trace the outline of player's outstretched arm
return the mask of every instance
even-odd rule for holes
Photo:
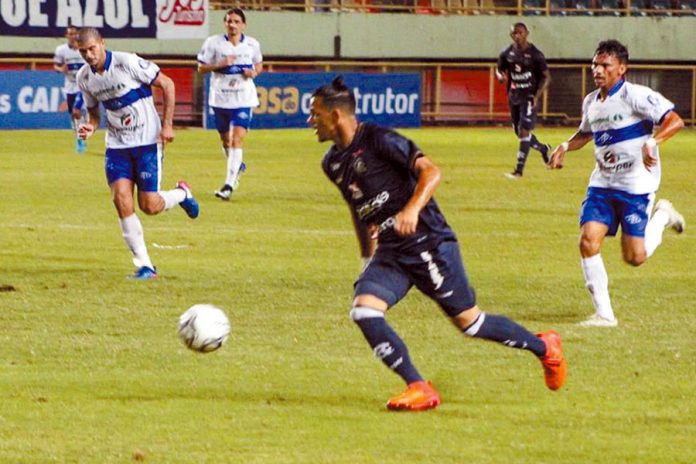
[[[669,111],[665,116],[657,131],[655,133],[642,147],[643,160],[645,167],[649,170],[657,164],[657,157],[654,151],[656,145],[667,140],[684,127],[684,123],[681,117],[674,111]]]
[[[564,157],[566,152],[580,149],[593,139],[592,133],[588,133],[576,132],[572,137],[555,148],[548,164],[549,168],[554,169],[561,169],[563,166]]]
[[[174,83],[169,77],[162,73],[160,73],[156,79],[151,84],[162,89],[163,93],[163,106],[162,127],[160,135],[161,142],[164,144],[172,142],[174,138],[173,119],[175,103],[175,88]]]
[[[440,168],[425,156],[421,156],[415,160],[414,169],[418,176],[418,181],[414,192],[410,199],[403,209],[395,216],[395,222],[394,229],[399,235],[406,236],[415,233],[418,222],[419,214],[432,197],[440,182],[441,177]]]

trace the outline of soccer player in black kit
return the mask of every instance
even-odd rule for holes
[[[519,150],[517,156],[517,163],[513,172],[504,174],[509,178],[516,179],[522,177],[526,161],[531,147],[540,152],[545,163],[548,163],[551,146],[540,142],[532,133],[535,125],[537,107],[541,100],[543,93],[550,83],[550,74],[543,53],[533,44],[527,41],[528,29],[524,23],[517,23],[512,26],[510,36],[514,42],[500,53],[498,60],[496,74],[498,81],[507,85],[508,99],[514,131],[519,140]]]
[[[353,93],[338,76],[332,83],[318,88],[313,94],[308,122],[315,129],[319,142],[333,141],[321,164],[325,173],[338,188],[350,207],[363,258],[369,259],[355,284],[354,298],[350,316],[360,329],[376,356],[406,382],[407,390],[387,402],[389,410],[424,410],[438,407],[441,398],[430,382],[425,381],[411,361],[406,345],[385,320],[386,311],[404,297],[413,285],[435,301],[465,335],[497,342],[511,347],[529,350],[541,360],[547,387],[555,391],[563,385],[567,372],[560,336],[553,330],[534,335],[518,324],[505,317],[484,313],[477,306],[474,291],[470,285],[463,264],[456,236],[444,218],[432,196],[440,181],[440,170],[412,141],[391,130],[368,123],[359,123],[355,114],[356,101]]]

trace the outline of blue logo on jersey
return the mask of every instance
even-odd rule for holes
[[[652,105],[655,106],[657,105],[657,101],[652,95],[648,95],[647,97],[647,101]]]

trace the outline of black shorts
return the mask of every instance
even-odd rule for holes
[[[448,240],[433,249],[413,255],[404,255],[389,251],[377,251],[355,283],[355,296],[367,294],[373,295],[383,300],[391,307],[404,297],[414,284],[419,290],[432,299],[452,318],[464,311],[476,305],[475,293],[469,282],[460,253],[458,241]]]
[[[533,130],[535,125],[537,115],[535,107],[533,105],[532,99],[527,99],[518,104],[509,103],[509,104],[514,132],[519,135],[520,129],[525,129],[529,131]]]

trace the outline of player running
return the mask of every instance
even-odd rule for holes
[[[86,149],[86,141],[77,136],[77,130],[80,124],[83,120],[83,111],[84,103],[76,81],[76,74],[85,63],[78,49],[78,29],[73,26],[68,26],[65,31],[65,35],[67,42],[56,47],[54,55],[54,63],[53,67],[55,71],[64,74],[64,79],[63,92],[65,93],[68,107],[68,112],[71,117],[71,123],[76,135],[76,151],[78,153],[84,153]]]
[[[240,173],[246,169],[243,160],[243,141],[251,125],[253,109],[259,105],[254,79],[263,71],[262,56],[259,41],[244,34],[246,27],[246,20],[244,11],[238,8],[232,8],[225,14],[224,21],[227,33],[209,37],[204,43],[198,55],[198,72],[205,74],[212,71],[209,90],[208,103],[214,112],[217,130],[222,142],[223,152],[227,159],[226,179],[222,187],[213,194],[220,199],[229,201],[234,190],[238,188]]]
[[[174,83],[153,63],[131,53],[108,51],[99,32],[93,28],[80,29],[78,40],[80,52],[88,65],[82,68],[77,76],[78,85],[83,94],[89,114],[89,121],[79,127],[78,133],[83,139],[92,136],[99,125],[100,117],[99,102],[106,108],[108,125],[106,136],[106,153],[105,158],[106,176],[119,217],[123,237],[132,253],[137,270],[132,277],[141,280],[156,278],[157,274],[148,253],[141,223],[135,212],[134,199],[134,185],[138,187],[138,205],[145,214],[154,215],[180,204],[190,218],[196,218],[199,213],[199,207],[187,182],[179,181],[175,189],[160,192],[160,182],[162,174],[163,145],[174,140],[173,119],[175,100]],[[163,119],[162,124],[152,99],[152,85],[163,90]]]
[[[615,327],[618,322],[614,314],[608,291],[608,277],[600,252],[605,236],[615,236],[620,224],[622,230],[621,247],[624,261],[634,266],[640,266],[651,256],[662,241],[664,228],[671,227],[680,234],[686,225],[684,219],[667,200],[658,200],[651,218],[650,213],[660,182],[661,171],[658,144],[667,140],[684,126],[684,122],[674,110],[674,104],[653,89],[625,81],[629,55],[627,48],[615,39],[599,42],[592,61],[592,72],[597,89],[586,96],[583,103],[581,124],[577,132],[553,151],[550,168],[561,168],[567,151],[579,149],[594,139],[596,166],[590,177],[589,186],[580,214],[581,237],[580,242],[581,263],[586,286],[591,295],[596,313],[579,325],[586,327]]]
[[[355,116],[355,95],[338,76],[331,84],[324,85],[314,92],[308,122],[316,131],[319,142],[330,141],[334,143],[324,157],[322,164],[325,173],[339,189],[350,208],[363,257],[369,260],[356,283],[351,318],[358,326],[377,357],[405,381],[407,390],[387,402],[389,410],[424,410],[437,407],[440,403],[440,396],[430,382],[425,381],[411,361],[406,345],[386,322],[385,313],[406,295],[413,285],[437,303],[465,335],[497,342],[512,347],[530,351],[541,360],[547,387],[553,390],[561,388],[566,378],[567,368],[562,349],[560,336],[553,330],[534,335],[518,324],[504,317],[485,313],[480,310],[463,265],[456,236],[447,223],[432,196],[440,181],[440,170],[412,141],[390,130],[368,123],[359,123]]]
[[[519,140],[519,148],[516,167],[511,173],[505,173],[506,177],[513,179],[518,179],[522,177],[527,158],[531,147],[540,152],[546,164],[548,160],[548,156],[551,146],[540,142],[532,133],[536,122],[537,108],[542,98],[545,89],[549,86],[551,79],[544,55],[536,46],[527,40],[528,34],[527,26],[521,22],[513,25],[510,33],[513,43],[501,52],[499,56],[496,73],[499,82],[507,84],[508,99],[513,128]]]

